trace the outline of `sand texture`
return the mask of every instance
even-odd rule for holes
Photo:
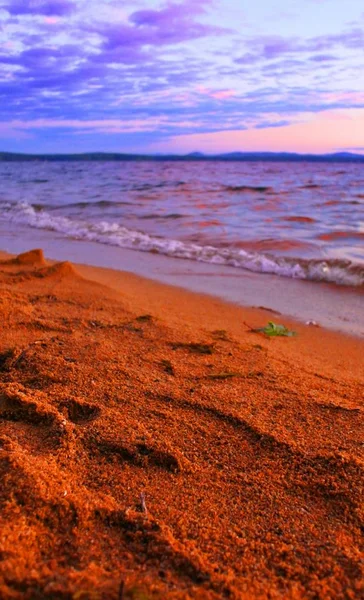
[[[125,274],[46,261],[39,250],[0,262],[0,503],[0,599],[124,600],[183,599],[357,599],[364,596],[363,577],[364,341],[293,323],[266,310],[248,310]],[[269,319],[296,329],[297,337],[268,339],[247,329],[265,325]]]

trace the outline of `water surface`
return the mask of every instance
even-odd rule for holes
[[[2,228],[9,224],[54,231],[66,237],[217,264],[297,278],[326,281],[344,285],[364,286],[364,172],[362,164],[206,162],[38,162],[0,163],[0,217]]]

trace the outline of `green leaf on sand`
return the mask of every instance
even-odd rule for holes
[[[290,330],[283,325],[279,324],[269,321],[265,327],[260,328],[252,329],[252,331],[260,333],[264,333],[266,335],[270,337],[277,336],[292,337],[296,335],[296,332]]]

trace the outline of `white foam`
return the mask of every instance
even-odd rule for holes
[[[67,217],[55,216],[45,211],[35,211],[33,207],[26,203],[12,205],[3,203],[3,218],[35,228],[55,231],[73,239],[87,240],[141,251],[154,252],[175,257],[222,265],[226,265],[258,272],[275,274],[286,277],[336,283],[341,285],[358,286],[364,285],[364,268],[349,261],[331,260],[326,261],[298,259],[287,257],[275,257],[271,255],[232,248],[218,248],[211,246],[203,246],[171,239],[155,237],[140,231],[129,229],[113,222],[102,221],[97,223],[91,223],[84,220],[75,220]]]

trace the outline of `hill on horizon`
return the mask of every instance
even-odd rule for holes
[[[176,161],[198,161],[202,160],[207,161],[217,160],[234,161],[264,161],[287,162],[309,161],[310,162],[364,162],[364,154],[353,153],[349,152],[339,152],[327,154],[304,154],[289,152],[244,152],[240,151],[208,155],[197,151],[183,155],[175,154],[143,154],[100,152],[74,153],[44,153],[36,154],[7,152],[3,151],[0,154],[0,161],[14,162],[19,161],[35,161],[39,160],[46,161],[129,161],[146,160],[161,161],[165,160]]]

